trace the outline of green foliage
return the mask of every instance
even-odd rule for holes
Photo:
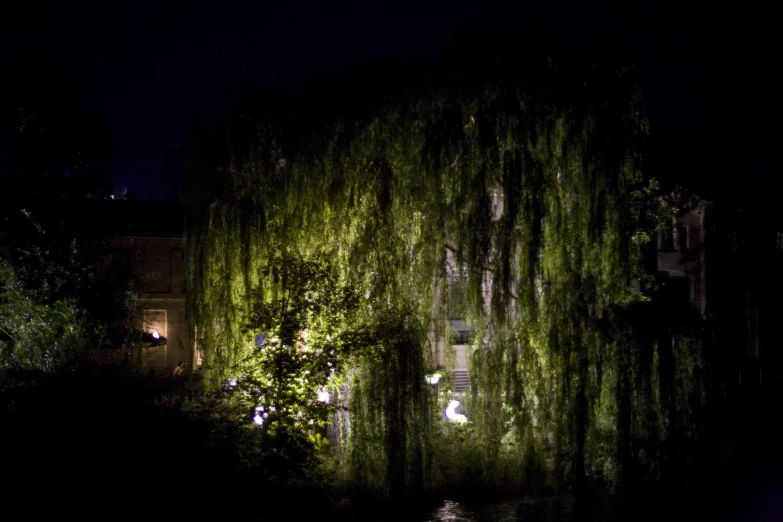
[[[59,301],[67,301],[80,310],[94,347],[106,344],[118,346],[134,339],[139,322],[137,302],[139,287],[130,271],[130,262],[116,262],[122,255],[110,251],[106,232],[90,229],[73,213],[78,213],[82,204],[68,205],[53,205],[35,212],[25,209],[17,213],[5,223],[9,248],[7,256],[20,282],[25,288],[34,289],[41,304],[53,305]]]
[[[351,431],[346,443],[346,469],[354,485],[377,494],[389,493],[394,497],[422,490],[428,466],[430,419],[430,391],[424,380],[425,371],[422,347],[426,342],[426,332],[409,310],[390,307],[380,312],[365,331],[366,341],[362,344],[374,348],[360,353],[353,361],[350,385],[350,413]]]
[[[223,386],[226,395],[246,410],[246,421],[263,426],[264,430],[286,433],[305,432],[315,447],[322,443],[322,432],[334,408],[318,400],[318,393],[338,384],[335,378],[341,371],[340,366],[354,347],[351,333],[346,332],[347,321],[356,308],[357,298],[349,289],[338,286],[323,260],[286,255],[270,259],[267,263],[258,286],[250,292],[243,331],[248,335],[248,341],[256,344],[244,358],[230,368],[231,377]]]
[[[345,444],[346,465],[357,485],[377,491],[392,491],[395,495],[422,488],[425,450],[420,434],[428,430],[428,390],[424,382],[424,362],[421,347],[427,335],[410,311],[387,306],[383,309],[359,313],[368,303],[348,287],[339,284],[329,264],[321,257],[282,254],[269,259],[259,273],[259,283],[248,294],[243,331],[257,345],[227,371],[230,377],[222,385],[222,395],[240,415],[237,422],[255,426],[262,447],[277,447],[276,454],[281,456],[292,447],[298,448],[296,460],[313,460],[325,445],[326,426],[338,409],[337,400],[324,401],[319,395],[331,390],[332,397],[347,383],[345,367],[354,375],[347,400],[351,412],[352,436]]]
[[[245,327],[247,331],[266,332],[284,345],[292,346],[298,343],[304,349],[313,346],[320,350],[326,348],[332,336],[344,329],[346,321],[357,308],[359,299],[349,287],[340,286],[326,259],[313,257],[305,258],[290,254],[278,255],[266,261],[266,266],[261,272],[261,283],[251,292],[250,301],[251,305]],[[313,335],[308,334],[313,328]]]
[[[23,210],[15,233],[22,239],[14,242],[9,258],[0,258],[0,368],[33,369],[48,371],[56,369],[88,348],[99,346],[106,338],[106,324],[89,315],[85,305],[90,303],[93,310],[111,307],[103,294],[98,299],[93,283],[100,249],[92,247],[81,249],[82,244],[68,234],[48,233],[29,211]]]
[[[28,288],[22,282],[8,261],[0,257],[0,369],[34,369],[46,371],[56,369],[86,347],[86,326],[82,316],[72,300],[63,299],[50,303],[46,301],[45,290]]]
[[[333,280],[361,297],[354,320],[365,332],[355,344],[364,350],[339,354],[349,386],[350,429],[344,439],[346,469],[358,484],[375,491],[398,493],[424,487],[436,451],[423,379],[438,342],[446,342],[450,281],[459,274],[465,317],[476,329],[469,364],[473,388],[468,403],[471,427],[461,434],[475,465],[469,475],[487,485],[511,478],[529,486],[535,476],[554,486],[583,485],[587,479],[613,482],[643,459],[631,441],[651,440],[650,420],[671,413],[679,384],[655,386],[654,365],[668,380],[672,369],[699,365],[699,328],[670,328],[663,319],[646,331],[639,317],[626,311],[655,293],[642,250],[655,229],[655,185],[644,181],[640,169],[642,144],[647,131],[640,98],[627,69],[556,63],[549,57],[528,60],[523,71],[500,59],[499,69],[457,85],[437,86],[355,121],[341,121],[287,149],[272,124],[228,123],[223,159],[200,165],[209,175],[190,179],[187,229],[189,309],[194,335],[213,375],[221,377],[253,348],[244,334],[242,309],[249,291],[270,275],[265,261],[287,251],[323,259]],[[282,324],[279,357],[300,373],[292,342],[303,325],[301,315],[281,313],[302,308],[297,288],[310,276],[274,287],[286,298],[278,304],[265,292],[256,322]],[[688,338],[689,350],[674,352],[659,347],[664,329],[670,339]],[[656,345],[665,357],[655,365],[648,355]],[[637,376],[646,384],[643,391],[630,386]],[[327,329],[327,316],[314,332]],[[663,437],[675,436],[668,423]],[[633,287],[640,280],[641,296]]]

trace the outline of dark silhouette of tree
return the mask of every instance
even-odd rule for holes
[[[18,208],[33,199],[83,198],[91,191],[105,191],[109,189],[107,173],[100,163],[110,152],[106,119],[100,112],[85,109],[86,97],[70,80],[68,71],[54,61],[39,55],[27,55],[19,58],[10,66],[0,91],[0,184],[3,188],[0,198],[3,207]]]
[[[113,282],[101,280],[102,267],[109,254],[108,237],[113,231],[104,214],[86,198],[91,194],[95,197],[106,196],[110,188],[105,161],[111,153],[106,118],[101,112],[89,108],[88,93],[78,86],[70,71],[47,56],[31,53],[17,56],[6,69],[0,92],[0,229],[5,233],[9,259],[22,285],[30,289],[41,289],[40,301],[44,307],[67,299],[75,300],[81,310],[89,310],[94,319],[112,316],[113,302],[123,300],[121,294],[127,285],[116,287],[118,273],[109,273]]]

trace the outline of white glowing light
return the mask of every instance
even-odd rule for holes
[[[439,381],[441,376],[439,373],[435,373],[430,375],[425,376],[425,379],[427,383],[431,385],[436,385]]]
[[[456,413],[456,408],[459,404],[459,401],[453,400],[449,402],[449,404],[445,411],[445,416],[450,420],[456,422],[462,423],[467,422],[467,417],[462,414]]]
[[[237,380],[235,379],[230,379],[228,382],[229,386],[234,387],[238,386],[237,385]]]
[[[256,414],[253,418],[254,423],[259,426],[261,426],[264,424],[264,420],[262,416],[258,414]]]
[[[330,396],[329,391],[323,388],[318,389],[318,399],[320,402],[327,403],[330,401]]]
[[[153,330],[152,333],[152,337],[156,339],[158,339],[160,338],[160,334],[155,330]]]

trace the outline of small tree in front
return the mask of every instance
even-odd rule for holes
[[[237,421],[258,430],[264,467],[273,473],[299,472],[299,476],[286,478],[301,482],[318,467],[317,454],[326,442],[325,430],[335,406],[330,405],[328,388],[335,389],[340,382],[341,366],[356,346],[360,336],[350,328],[356,315],[359,300],[355,293],[336,279],[327,263],[322,259],[291,254],[282,254],[267,261],[259,276],[259,281],[249,290],[243,330],[249,344],[253,345],[248,354],[231,367],[222,386],[222,393],[233,405]]]

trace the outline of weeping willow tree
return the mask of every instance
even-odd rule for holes
[[[250,296],[285,284],[265,277],[266,261],[281,254],[323,259],[340,285],[352,288],[361,299],[353,321],[363,325],[362,349],[346,353],[340,382],[347,383],[350,429],[344,431],[341,465],[359,484],[391,493],[422,489],[439,457],[431,444],[435,418],[423,375],[437,364],[436,348],[448,339],[449,288],[456,278],[463,289],[465,317],[476,331],[469,361],[472,388],[467,410],[471,428],[461,435],[480,460],[481,480],[486,486],[509,480],[522,489],[533,480],[553,485],[582,484],[589,478],[621,483],[639,468],[655,476],[675,455],[660,448],[677,443],[702,406],[699,328],[649,319],[656,309],[647,284],[634,291],[634,281],[648,281],[642,251],[651,231],[640,163],[647,124],[629,70],[597,65],[582,66],[545,54],[521,60],[505,55],[469,70],[451,61],[445,81],[431,81],[426,88],[402,89],[404,96],[386,97],[374,110],[317,127],[293,119],[304,131],[279,126],[274,118],[236,117],[215,131],[217,148],[200,147],[199,169],[189,182],[187,228],[188,316],[193,339],[212,384],[218,386],[253,347],[253,333],[244,328]],[[511,462],[512,476],[496,474],[500,461]]]

